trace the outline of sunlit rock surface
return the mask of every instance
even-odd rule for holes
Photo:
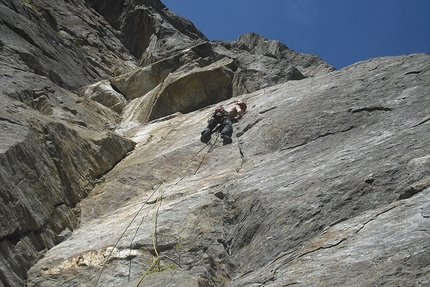
[[[428,93],[430,68],[428,54],[368,60],[327,75],[280,85],[240,97],[248,102],[249,109],[243,119],[234,124],[234,144],[224,146],[215,133],[209,146],[199,143],[199,134],[214,106],[186,114],[180,113],[133,128],[133,132],[122,130],[137,143],[134,151],[103,178],[90,195],[81,202],[82,215],[81,226],[69,239],[54,247],[30,270],[29,286],[46,286],[47,282],[68,282],[65,286],[92,286],[99,276],[99,286],[133,286],[149,267],[154,257],[152,241],[155,233],[162,268],[144,277],[143,285],[236,286],[328,285],[344,285],[367,286],[377,284],[415,286],[429,283],[429,191],[429,138]],[[114,246],[117,250],[110,258],[109,263],[104,262]],[[237,99],[231,99],[220,103],[228,105]]]
[[[399,286],[429,285],[429,188],[430,180],[429,123],[430,57],[424,54],[369,59],[338,71],[317,56],[297,53],[278,41],[249,32],[232,42],[210,41],[190,22],[171,11],[159,1],[37,0],[0,0],[0,80],[1,84],[0,135],[0,286],[134,286],[139,282],[144,286],[346,286],[394,285]],[[247,101],[248,110],[244,117],[234,123],[233,144],[223,146],[218,134],[214,133],[209,145],[202,144],[198,138],[215,106],[233,104],[238,100]]]

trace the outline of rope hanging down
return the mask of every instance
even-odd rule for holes
[[[169,173],[159,186],[152,192],[146,200],[140,207],[129,223],[126,227],[123,232],[115,243],[111,251],[106,258],[105,263],[102,268],[97,278],[96,282],[95,287],[97,287],[100,280],[102,274],[114,251],[123,237],[130,227],[134,221],[143,209],[143,208],[149,201],[156,192],[168,181],[169,177],[173,174],[180,168],[184,165],[187,164],[205,148],[209,145],[211,146],[207,153],[211,151],[217,140],[220,132],[217,132],[217,136],[212,144],[209,142],[206,144],[189,158],[187,161],[181,163],[176,169]],[[139,286],[140,284],[152,268],[158,263],[160,259],[156,246],[156,222],[160,205],[159,203],[162,197],[162,193],[161,191],[158,197],[157,197],[152,230],[152,243],[154,250],[155,255],[156,253],[156,258],[149,267],[139,280],[135,287]],[[144,217],[143,217],[138,227],[130,245],[131,245],[135,238],[138,230],[142,224]],[[203,158],[199,166],[194,174],[195,174],[200,167],[204,158]]]
[[[155,255],[156,253],[156,257],[155,259],[145,272],[140,278],[134,287],[139,287],[140,284],[150,271],[155,265],[160,263],[160,257],[156,247],[156,233],[158,214],[159,209],[161,204],[159,204],[162,198],[162,193],[161,191],[158,197],[157,196],[156,207],[154,211],[153,223],[152,232],[152,242]],[[185,164],[187,164],[196,156],[207,146],[211,143],[209,142],[206,144],[198,151],[193,155],[185,162],[180,165],[172,172],[171,172],[169,176],[179,169],[179,168]],[[213,143],[212,143],[210,148],[207,152],[206,154],[210,152],[215,144],[219,136],[219,132],[217,132],[217,136]],[[201,161],[199,166],[194,174],[195,174],[200,167],[201,165]],[[160,187],[167,181],[166,179]]]

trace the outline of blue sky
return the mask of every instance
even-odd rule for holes
[[[316,54],[338,69],[363,60],[381,56],[401,55],[422,52],[430,54],[430,0],[215,0],[161,0],[169,9],[193,22],[196,27],[211,40],[235,40],[244,33],[254,32],[272,40],[278,40],[296,52]]]

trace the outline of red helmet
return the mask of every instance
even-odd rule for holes
[[[237,104],[238,105],[240,106],[243,111],[246,111],[247,107],[246,103],[242,101],[238,101]]]
[[[224,108],[222,107],[224,106],[218,106],[215,111],[215,113],[221,112]]]

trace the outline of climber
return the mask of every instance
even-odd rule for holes
[[[222,106],[217,107],[214,113],[210,119],[208,119],[208,124],[201,134],[201,142],[206,143],[210,141],[212,132],[217,130],[217,125],[221,132],[221,136],[224,145],[232,143],[231,137],[233,132],[232,124],[232,120],[241,118],[246,110],[247,108],[246,103],[242,101],[238,101],[234,106],[229,107],[226,109]]]

